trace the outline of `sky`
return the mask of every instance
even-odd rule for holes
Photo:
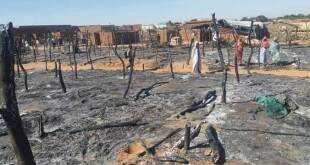
[[[240,19],[245,16],[250,17],[260,15],[264,15],[270,18],[274,18],[279,16],[283,16],[287,14],[310,14],[310,0],[222,0],[27,0],[7,0],[1,1],[0,20],[0,24],[5,24],[12,21],[14,26],[27,25],[54,25],[58,24],[77,25],[84,25],[113,24],[117,25],[132,24],[153,24],[165,22],[170,20],[174,22],[181,22],[196,18],[211,18],[211,13],[215,12],[217,18],[230,19]]]

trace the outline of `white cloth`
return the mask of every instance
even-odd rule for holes
[[[198,48],[196,48],[196,45],[195,45],[192,50],[191,57],[193,59],[192,72],[195,73],[200,73],[201,71],[201,60],[200,53]]]
[[[267,57],[266,56],[267,50],[263,47],[261,47],[260,50],[260,62],[261,64],[265,64],[267,61]]]

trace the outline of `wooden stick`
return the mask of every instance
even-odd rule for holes
[[[189,162],[189,161],[181,157],[177,156],[157,157],[151,153],[150,149],[146,146],[144,142],[140,141],[141,146],[144,148],[146,155],[153,159],[157,161],[164,162],[177,163],[188,164]]]
[[[39,122],[38,120],[39,125],[38,130],[39,128],[38,133],[39,137],[42,138],[46,137],[47,135],[44,130],[44,127],[42,119],[42,113],[39,118]]]
[[[45,64],[45,68],[47,72],[48,69],[47,64],[47,60],[46,47],[46,39],[45,37],[45,41],[43,45],[44,54]]]
[[[223,67],[223,71],[222,88],[222,103],[226,104],[226,90],[227,74],[227,67],[226,69],[225,64],[223,56],[221,49],[219,34],[219,32],[217,26],[215,17],[215,13],[213,13],[212,16],[213,26],[215,30],[217,38],[217,42],[216,42],[219,55],[221,63],[222,69]]]
[[[102,57],[95,59],[84,63],[83,65],[86,65],[92,62],[93,62],[104,59],[109,58],[107,57]]]
[[[176,129],[171,132],[164,138],[156,143],[151,147],[148,149],[153,150],[162,143],[169,138],[173,136],[177,133],[181,131],[183,129],[180,128],[178,128]]]
[[[27,77],[28,78],[27,72],[23,66],[22,64],[21,57],[21,53],[20,55],[21,51],[21,50],[16,49],[17,55],[18,65],[19,63],[20,67],[24,74],[24,84],[26,92],[28,89],[28,84],[27,79],[28,81]]]
[[[184,110],[179,113],[181,115],[186,115],[184,114],[189,113],[196,110],[200,108],[202,108],[206,107],[207,103],[208,104],[215,99],[216,95],[216,91],[215,90],[213,91],[209,91],[206,95],[204,99],[200,100],[197,102],[196,102],[193,104],[188,108]]]
[[[58,76],[58,72],[57,61],[53,62],[55,63],[55,70],[54,68],[55,74],[55,78],[59,77]]]
[[[170,67],[171,75],[174,80],[175,76],[174,78],[173,66],[172,61],[171,50],[171,46],[170,42],[171,44],[172,33],[169,38],[169,42],[168,47],[169,51],[169,55],[170,63],[169,61]]]
[[[59,78],[63,93],[66,93],[66,88],[62,75],[61,64],[60,59],[57,60],[59,64],[59,69],[58,70],[59,74]]]
[[[77,71],[77,67],[76,54],[76,50],[78,50],[78,39],[77,32],[75,32],[75,41],[76,42],[72,43],[73,47],[73,55],[75,69],[74,67],[75,76],[75,79],[78,79]]]
[[[184,149],[186,153],[189,149],[190,145],[190,127],[187,123],[185,127],[184,143]]]
[[[237,54],[235,54],[234,63],[235,67],[234,65],[235,69],[236,79],[239,84],[240,82],[240,80],[238,68],[237,58]]]
[[[190,141],[197,137],[199,135],[202,123],[202,122],[198,124],[193,130],[192,132],[191,130],[190,137]],[[184,135],[181,139],[174,144],[174,148],[177,148],[182,149],[184,146]]]
[[[132,77],[134,64],[135,54],[136,56],[136,49],[137,49],[135,46],[134,50],[133,57],[128,57],[133,59],[131,59],[130,69],[130,73],[127,86],[126,90],[124,94],[123,98],[126,98],[127,95],[131,84]]]
[[[305,134],[301,133],[290,133],[284,132],[268,131],[255,129],[245,128],[227,128],[221,127],[221,129],[230,131],[245,132],[257,132],[270,134],[275,135],[291,136],[309,137],[310,137],[310,135]]]
[[[250,69],[250,64],[253,53],[253,47],[251,43],[251,34],[253,30],[253,25],[254,21],[252,19],[251,22],[250,31],[248,35],[249,45],[251,50],[250,53],[246,67],[247,67],[247,73],[251,75],[250,71],[249,67]]]
[[[125,74],[126,76],[125,71],[125,65],[124,61],[120,56],[117,51],[117,46],[115,33],[115,29],[113,29],[112,32],[113,37],[115,44],[115,48],[113,50],[116,56],[118,57],[122,64],[123,68],[123,79],[125,79]],[[109,44],[111,44],[110,42]]]
[[[123,122],[118,121],[116,122],[107,123],[95,126],[82,128],[72,130],[67,133],[72,134],[73,134],[84,131],[91,131],[100,129],[104,129],[113,127],[117,127],[132,126],[137,126],[142,125],[138,123],[142,120],[139,117],[138,119],[134,119],[129,121]]]
[[[135,101],[138,100],[140,95],[144,92],[149,93],[150,90],[154,88],[158,85],[160,85],[165,84],[170,82],[157,82],[155,83],[149,87],[147,88],[143,88],[136,94]]]

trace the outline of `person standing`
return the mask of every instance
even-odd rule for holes
[[[269,47],[269,43],[267,39],[267,37],[264,37],[261,43],[260,52],[260,61],[259,61],[260,63],[265,65],[267,61],[267,55],[266,57],[267,51],[267,50]]]
[[[129,63],[126,67],[126,71],[130,66],[131,68],[131,66],[133,62],[132,46],[132,45],[130,43],[129,48],[126,52],[125,54],[125,58],[128,58],[129,62]]]
[[[193,60],[192,68],[192,72],[195,73],[201,73],[201,57],[199,47],[199,43],[196,41],[192,50],[191,56]]]
[[[277,64],[278,63],[280,62],[280,45],[278,41],[277,40],[276,38],[271,44],[270,46],[270,50],[273,63]]]
[[[238,65],[242,64],[243,49],[244,47],[243,43],[241,38],[238,38],[237,42],[232,46],[235,48],[235,52],[237,59],[237,63]]]

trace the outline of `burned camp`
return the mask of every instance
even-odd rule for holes
[[[268,1],[250,3],[242,0],[237,0],[239,5],[235,7],[229,2],[207,2],[200,0],[188,1],[146,1],[134,0],[130,2],[121,0],[116,2],[86,1],[56,1],[52,3],[35,1],[27,3],[17,2],[3,2],[5,7],[14,7],[14,12],[5,8],[1,17],[0,58],[0,165],[81,165],[159,165],[163,164],[174,165],[186,164],[193,165],[250,165],[254,164],[283,165],[310,164],[310,29],[309,1],[302,0],[298,3],[291,1],[279,5],[279,9],[271,10],[269,6],[264,6]]]

